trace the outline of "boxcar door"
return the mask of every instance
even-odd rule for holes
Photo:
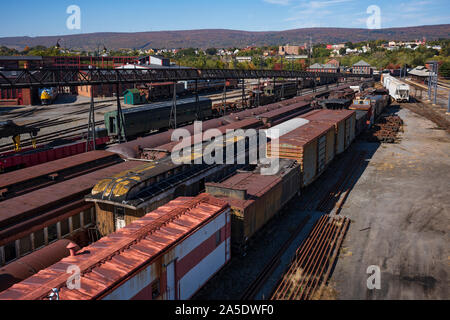
[[[175,271],[175,261],[172,261],[167,267],[167,300],[176,300],[176,290]]]
[[[327,146],[326,134],[319,139],[318,152],[318,173],[322,173],[325,168],[326,164],[326,144]]]

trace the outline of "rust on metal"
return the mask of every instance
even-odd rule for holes
[[[20,282],[34,275],[40,271],[56,263],[65,257],[69,256],[69,246],[74,250],[78,250],[79,246],[75,243],[69,240],[60,240],[52,244],[23,257],[3,267],[0,267],[0,292],[4,291],[15,284]]]
[[[47,225],[54,219],[58,219],[74,210],[82,210],[84,207],[91,208],[94,204],[88,204],[84,201],[84,197],[88,194],[98,181],[103,178],[124,170],[129,170],[137,166],[132,162],[123,162],[116,165],[109,167],[69,180],[40,189],[2,202],[0,209],[0,245],[4,244],[19,233],[24,231],[33,232],[27,229],[36,228],[42,228],[43,223]]]
[[[81,154],[27,168],[17,171],[4,174],[0,180],[0,189],[6,190],[3,194],[1,200],[5,200],[15,196],[19,196],[56,183],[66,180],[119,163],[123,161],[119,156],[113,153],[105,151],[93,151]]]
[[[61,300],[83,300],[100,299],[109,293],[120,283],[157,259],[161,255],[213,218],[228,208],[228,203],[206,194],[193,198],[179,198],[139,219],[128,226],[102,239],[78,252],[76,256],[70,256],[24,281],[17,284],[0,294],[0,300],[46,300],[54,287],[59,289]],[[81,290],[69,290],[66,286],[66,282],[71,275],[66,273],[68,267],[74,265],[81,269]]]
[[[272,296],[270,300],[307,300],[318,299],[321,293],[319,289],[326,285],[332,267],[342,244],[342,242],[350,224],[350,219],[343,217],[337,217],[323,216],[316,224],[314,228],[308,237],[297,251],[293,262]]]

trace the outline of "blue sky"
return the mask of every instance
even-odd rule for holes
[[[366,12],[369,5],[378,5],[381,10],[381,28],[450,23],[450,0],[368,0],[225,0],[172,0],[168,1],[156,0],[61,0],[29,0],[15,1],[2,1],[0,17],[0,37],[15,36],[34,36],[57,35],[97,32],[128,32],[217,28],[254,31],[272,31],[311,27],[335,27],[366,28],[366,21],[369,16]],[[65,11],[69,5],[78,5],[81,9],[81,30],[70,31],[66,27],[66,21],[69,16]]]

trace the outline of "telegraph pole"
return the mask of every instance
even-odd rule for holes
[[[125,124],[124,117],[121,106],[120,99],[120,86],[119,82],[117,82],[116,87],[117,107],[117,112],[118,120],[117,118],[118,124],[118,142],[121,143],[123,138],[126,143],[127,139],[126,130]],[[123,134],[122,136],[122,132],[123,130]]]
[[[94,150],[96,150],[96,128],[95,115],[94,94],[94,87],[95,86],[91,85],[91,89],[90,96],[91,94],[90,110],[89,115],[88,134],[86,144],[86,152],[88,152],[89,151],[91,139],[92,139],[93,145],[92,143],[93,149]]]
[[[434,75],[434,105],[436,105],[437,101],[438,82],[439,66],[439,65],[436,61],[433,66]]]

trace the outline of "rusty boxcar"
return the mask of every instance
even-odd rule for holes
[[[206,192],[229,203],[232,209],[232,247],[237,252],[243,252],[248,241],[291,200],[300,192],[300,166],[293,160],[280,159],[280,167],[277,173],[273,175],[263,175],[260,167],[251,172],[241,172],[226,180],[221,183],[206,183]]]
[[[72,256],[66,258],[0,294],[0,300],[47,300],[55,287],[61,300],[186,300],[193,296],[210,278],[230,261],[230,234],[231,230],[230,211],[228,203],[206,194],[193,198],[180,198],[150,213],[143,218],[109,236],[102,239]],[[70,290],[66,284],[71,274],[66,272],[69,266],[77,266],[81,271],[80,288]]]

